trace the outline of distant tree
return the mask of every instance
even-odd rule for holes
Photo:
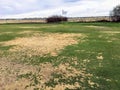
[[[115,7],[110,14],[112,21],[119,22],[120,22],[120,5],[119,5]]]

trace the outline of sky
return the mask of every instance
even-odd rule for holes
[[[116,5],[120,5],[120,0],[0,0],[0,18],[37,18],[42,17],[40,18],[48,17],[54,15],[61,15],[69,17],[82,17],[99,16],[108,16],[110,12]],[[62,11],[67,12],[63,14]]]

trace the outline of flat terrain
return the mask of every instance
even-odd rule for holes
[[[95,22],[97,23],[70,23],[48,24],[1,24],[0,27],[0,90],[120,90],[120,23],[101,23]]]

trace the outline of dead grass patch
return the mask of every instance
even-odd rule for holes
[[[72,67],[71,67],[69,63],[61,64],[56,67],[52,67],[54,66],[50,63],[44,63],[37,66],[28,65],[24,64],[18,64],[20,63],[9,61],[13,58],[18,58],[22,56],[14,53],[15,52],[18,53],[22,52],[27,54],[30,57],[32,57],[32,55],[37,55],[44,56],[45,54],[49,54],[53,56],[55,56],[65,47],[72,44],[77,44],[78,42],[77,37],[81,37],[81,38],[85,35],[79,34],[69,34],[51,33],[41,33],[29,31],[26,31],[20,34],[29,34],[33,33],[33,35],[29,37],[16,38],[16,39],[8,41],[2,42],[0,43],[4,46],[14,45],[13,46],[13,47],[9,49],[10,57],[8,54],[8,57],[1,57],[0,60],[0,89],[3,90],[34,90],[34,88],[38,88],[46,90],[52,90],[50,89],[57,90],[65,90],[65,88],[70,87],[68,88],[74,89],[77,87],[81,87],[79,83],[76,82],[74,85],[66,84],[62,83],[64,84],[62,85],[58,83],[54,88],[46,86],[45,83],[49,82],[51,79],[55,79],[57,83],[57,80],[58,82],[59,78],[53,78],[55,77],[51,75],[54,73],[60,74],[64,77],[62,78],[76,77],[80,74],[83,78],[81,78],[81,81],[84,82],[84,78],[86,77],[91,77],[91,74],[86,74],[84,70],[77,70],[76,68]],[[74,62],[76,65],[77,63],[76,58]],[[18,77],[22,75],[22,76],[19,80]],[[24,87],[29,86],[26,88]],[[10,54],[12,54],[13,52],[13,55]],[[27,77],[25,76],[28,75]]]
[[[27,50],[28,54],[35,55],[42,55],[49,54],[55,56],[53,55],[57,55],[58,52],[66,46],[73,44],[77,44],[78,41],[77,40],[75,37],[79,37],[83,35],[79,34],[63,34],[55,33],[57,34],[50,33],[46,33],[42,34],[38,33],[34,33],[33,36],[29,37],[16,38],[16,39],[9,41],[3,42],[2,45],[7,46],[11,45],[15,45],[14,47],[9,50],[9,51],[13,52],[20,51],[24,52],[24,51],[26,52]]]
[[[88,79],[88,83],[92,88],[94,85],[98,85],[98,84],[91,81],[90,79],[93,75],[89,73],[86,73],[85,68],[77,69],[69,64],[70,63],[61,63],[61,64],[57,66],[53,66],[52,63],[43,63],[37,66],[28,65],[24,64],[20,64],[15,62],[12,62],[5,59],[7,58],[2,58],[0,61],[0,90],[35,90],[33,89],[37,88],[45,90],[65,90],[67,88],[71,89],[75,89],[79,87],[84,88],[79,82],[75,82],[74,84],[69,84],[63,83],[65,82],[59,83],[59,80],[62,79],[66,79],[66,80],[71,78],[72,77],[76,77],[80,76],[82,78],[79,78],[82,83],[84,83],[86,78],[90,78]],[[59,84],[55,85],[55,87],[48,86],[44,83],[47,83],[53,79],[56,83],[57,82]],[[57,78],[52,75],[55,74],[59,74],[63,76],[60,78],[59,77]],[[74,58],[73,61],[74,63],[74,59],[76,62],[76,58]],[[18,77],[22,75],[22,77],[20,78],[18,78]]]
[[[92,82],[90,79],[93,75],[89,73],[86,73],[85,69],[82,69],[80,70],[73,67],[68,63],[64,63],[66,64],[61,64],[56,67],[54,67],[53,72],[54,74],[63,75],[61,77],[57,77],[57,78],[53,76],[53,77],[50,78],[50,82],[52,80],[55,82],[57,82],[57,86],[56,84],[55,87],[48,86],[50,87],[46,86],[45,85],[45,90],[52,90],[50,89],[55,90],[65,90],[67,88],[75,90],[77,88],[83,88],[81,89],[85,88],[78,82],[74,82],[74,81],[69,83],[65,83],[64,81],[60,83],[58,82],[62,79],[70,81],[72,77],[73,78],[76,77],[76,80],[79,76],[82,78],[79,78],[79,81],[83,83],[84,83],[86,78],[89,78],[88,83],[92,88],[94,85],[97,85],[97,83]]]
[[[98,84],[90,80],[90,79],[93,75],[89,73],[86,73],[86,69],[85,68],[79,69],[77,69],[72,66],[68,63],[62,63],[59,65],[54,67],[51,63],[44,63],[37,66],[26,65],[24,64],[20,64],[3,59],[4,60],[0,60],[0,90],[35,90],[33,89],[37,88],[45,90],[65,90],[66,88],[73,89],[73,90],[80,87],[81,88],[83,89],[84,87],[80,84],[86,82],[86,78],[90,78],[88,79],[88,83],[91,87],[95,87],[93,86],[96,85],[98,86]],[[67,84],[63,82],[61,83],[59,83],[59,81],[60,79],[69,80],[67,81],[71,80],[71,77],[80,77],[78,76],[82,77],[77,79],[77,80],[79,79],[81,83],[75,82],[76,83],[70,84],[72,83]],[[56,87],[48,86],[44,83],[47,83],[52,80],[54,80],[58,84],[54,86]],[[63,76],[60,78],[59,77],[57,78],[52,75],[55,74],[59,74]],[[37,80],[38,83],[35,84],[35,80]],[[21,75],[23,76],[20,78],[17,77]],[[77,61],[72,61],[75,63],[77,63]],[[30,75],[26,76],[26,75],[30,73],[31,73]],[[52,81],[51,83],[53,83]]]
[[[34,67],[30,65],[26,65],[20,64],[13,62],[10,61],[5,58],[0,58],[0,90],[15,90],[17,87],[18,89],[17,90],[24,90],[25,86],[23,85],[27,85],[28,81],[29,80],[24,80],[20,81],[22,80],[18,81],[17,79],[17,76],[20,74],[22,74],[30,72],[35,72],[36,71],[36,67],[34,65]]]

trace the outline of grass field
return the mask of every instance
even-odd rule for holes
[[[120,23],[101,23],[95,22],[97,23],[70,23],[48,24],[1,24],[0,27],[0,90],[120,90]]]

